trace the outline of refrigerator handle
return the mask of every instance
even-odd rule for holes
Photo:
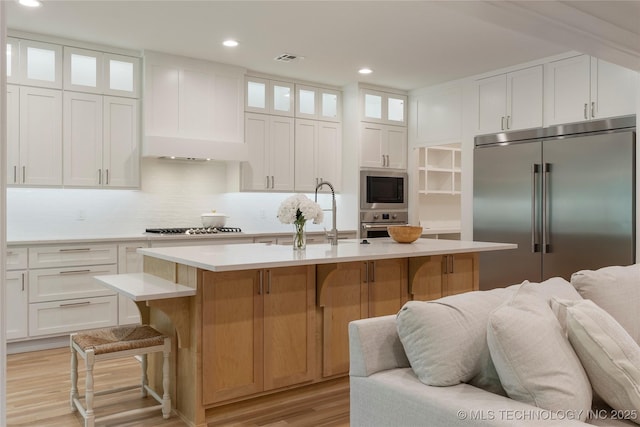
[[[532,253],[536,253],[540,251],[539,238],[539,233],[536,219],[537,205],[537,198],[536,191],[537,187],[538,175],[540,171],[540,164],[532,164],[531,173],[531,249]]]
[[[551,163],[544,163],[543,170],[543,190],[542,201],[543,220],[542,222],[543,232],[542,253],[550,253],[551,251],[550,233],[549,218],[549,185],[551,169]]]

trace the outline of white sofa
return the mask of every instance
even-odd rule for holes
[[[621,380],[617,377],[603,388],[601,374],[598,381],[597,363],[586,371],[570,344],[575,325],[574,311],[562,311],[562,307],[588,304],[582,298],[592,300],[610,314],[615,324],[626,330],[624,339],[633,339],[633,355],[640,354],[640,273],[640,264],[574,273],[571,284],[558,277],[539,284],[516,285],[505,289],[473,292],[444,298],[431,302],[410,302],[396,315],[358,320],[349,324],[351,426],[500,426],[577,425],[624,426],[640,424],[640,405],[634,393],[640,393],[640,386],[629,392],[632,400],[626,407],[613,409],[600,398],[624,389],[617,381],[628,381],[626,370]],[[527,331],[528,306],[513,319],[500,315],[525,292],[533,292],[549,309],[554,308],[553,324],[549,326],[563,332],[561,340],[546,335],[541,325]],[[513,365],[515,360],[525,365],[525,375],[513,382],[510,369],[518,370],[518,366],[504,366],[504,360],[493,369],[493,362],[500,359],[500,345],[506,341],[509,345],[534,346],[512,358],[505,363]],[[576,360],[580,371],[586,373],[583,378],[560,363],[556,368],[554,358],[549,364],[529,355],[540,351],[558,359],[564,350],[569,361]],[[533,404],[517,394],[521,380],[525,387],[540,388]],[[577,401],[576,406],[563,411],[544,408],[564,399],[562,392],[570,393],[567,402]],[[632,373],[640,383],[640,359],[632,359]],[[509,335],[509,328],[523,332],[502,341],[502,333]],[[608,400],[619,406],[619,400],[629,397],[625,394]],[[476,363],[480,372],[472,372],[466,368]],[[534,385],[526,384],[530,370]],[[592,404],[592,386],[598,393]],[[500,317],[509,321],[500,324]],[[464,380],[455,379],[459,373]],[[545,345],[535,344],[537,339]]]

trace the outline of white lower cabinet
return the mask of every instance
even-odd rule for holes
[[[27,248],[8,248],[6,254],[5,296],[6,300],[4,304],[6,312],[6,339],[10,340],[26,338],[28,335],[28,297]]]
[[[66,333],[82,330],[114,326],[117,324],[117,295],[109,296],[37,303],[29,304],[29,335],[33,337],[47,335]]]
[[[115,326],[118,322],[118,301],[116,292],[98,284],[92,276],[117,273],[117,246],[110,244],[88,244],[84,245],[37,246],[29,248],[28,277],[28,337],[36,337],[58,335],[88,329]]]
[[[28,292],[27,273],[23,269],[22,271],[8,271],[6,274],[6,293],[5,295],[7,303],[5,304],[6,316],[6,340],[26,338],[28,334]]]

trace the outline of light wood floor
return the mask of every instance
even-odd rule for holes
[[[56,349],[17,354],[7,356],[7,426],[80,427],[84,425],[81,415],[70,411],[69,399],[70,383],[69,373],[70,353],[68,348]],[[289,391],[277,396],[267,397],[257,402],[237,404],[228,408],[218,408],[207,418],[208,426],[280,426],[349,427],[349,399],[348,380],[342,379],[330,382],[313,392],[299,391]],[[94,369],[96,390],[126,385],[136,381],[140,375],[139,363],[133,358],[98,362]],[[115,394],[95,397],[96,416],[151,405],[157,403],[151,398],[140,398],[138,389]],[[182,427],[187,425],[175,416],[165,421],[159,413],[155,411],[138,419],[111,424],[124,427]],[[79,394],[84,394],[84,370],[82,359],[79,359]]]

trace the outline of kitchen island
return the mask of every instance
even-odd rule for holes
[[[395,313],[409,299],[429,299],[478,289],[478,252],[516,248],[511,244],[422,239],[410,244],[398,244],[389,239],[372,239],[369,245],[357,240],[343,240],[336,247],[328,244],[309,245],[304,251],[295,251],[289,246],[255,244],[155,248],[138,250],[144,257],[144,270],[147,277],[164,279],[169,286],[179,285],[182,293],[173,295],[170,289],[161,297],[156,290],[146,301],[143,291],[126,290],[126,284],[113,285],[113,279],[98,279],[137,301],[143,320],[165,333],[176,336],[172,357],[172,399],[177,413],[191,425],[205,426],[207,415],[223,406],[299,387],[313,387],[348,374],[348,344],[347,325],[352,320]],[[160,383],[159,369],[152,366],[152,386]],[[194,296],[184,296],[184,287],[195,289]]]

